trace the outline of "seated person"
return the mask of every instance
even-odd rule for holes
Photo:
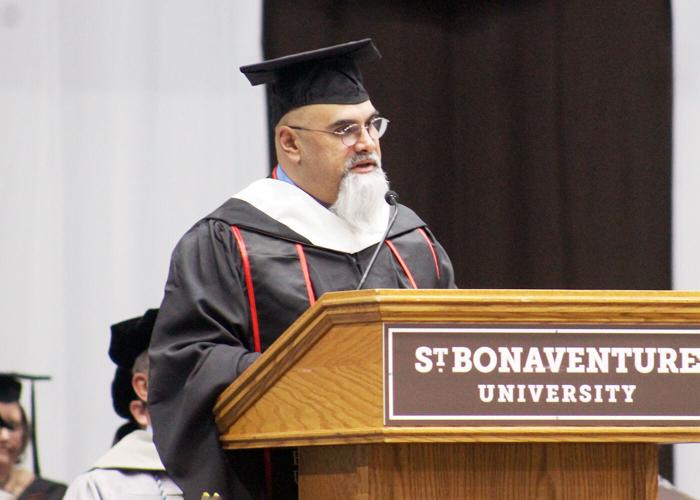
[[[32,435],[30,423],[23,408],[19,402],[21,394],[21,386],[20,379],[44,379],[48,377],[35,377],[16,374],[0,374],[0,499],[37,500],[58,500],[62,498],[66,489],[65,485],[44,479],[39,477],[37,456],[34,452],[34,472],[17,467]]]
[[[150,497],[162,499],[182,498],[182,492],[167,475],[154,446],[150,429],[150,419],[146,405],[148,382],[148,362],[147,349],[158,310],[152,309],[146,312],[144,316],[124,321],[112,326],[109,354],[117,366],[112,386],[113,405],[117,414],[128,420],[116,433],[114,446],[94,464],[90,470],[77,477],[71,484],[65,496],[66,500],[113,499]]]

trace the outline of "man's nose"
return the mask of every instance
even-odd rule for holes
[[[1,441],[5,441],[9,439],[10,432],[9,429],[3,426],[0,426],[0,439]]]
[[[367,127],[361,127],[361,133],[359,138],[357,142],[354,147],[357,152],[374,151],[377,147],[378,139],[373,139],[369,133]]]

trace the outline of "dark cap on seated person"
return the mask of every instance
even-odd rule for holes
[[[29,381],[31,385],[31,395],[33,398],[34,388],[34,382],[37,381],[51,380],[51,376],[41,375],[32,375],[28,374],[11,372],[12,373],[0,373],[0,402],[7,403],[19,403],[22,389],[21,381]]]
[[[270,91],[269,105],[272,125],[276,125],[286,113],[299,107],[314,104],[359,104],[369,99],[357,63],[367,62],[379,59],[381,55],[370,38],[319,49],[290,55],[245,66],[240,68],[252,85],[267,84]]]
[[[16,374],[8,374],[4,373],[0,375],[0,402],[7,403],[13,403],[19,401],[21,393],[21,384],[15,375]]]
[[[109,356],[117,366],[111,389],[114,410],[119,416],[131,420],[132,416],[129,408],[130,402],[138,398],[132,386],[132,370],[136,358],[148,348],[153,328],[157,317],[158,309],[148,309],[144,315],[117,323],[111,326],[111,337],[109,349]]]

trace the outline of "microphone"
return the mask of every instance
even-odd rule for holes
[[[391,190],[389,190],[385,193],[384,198],[386,202],[386,203],[395,208],[398,202],[398,195],[395,191]]]
[[[398,194],[394,191],[390,190],[385,193],[384,198],[387,204],[394,208],[386,229],[382,237],[376,247],[367,267],[364,272],[358,285],[355,290],[360,290],[364,284],[371,269],[372,268],[380,250],[390,231],[396,219],[398,211]]]

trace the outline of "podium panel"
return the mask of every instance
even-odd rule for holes
[[[299,448],[299,498],[334,500],[360,499],[364,500],[439,499],[509,500],[518,499],[578,499],[655,500],[657,496],[657,446],[652,444],[531,443],[517,444],[495,443],[405,444],[355,445]]]

